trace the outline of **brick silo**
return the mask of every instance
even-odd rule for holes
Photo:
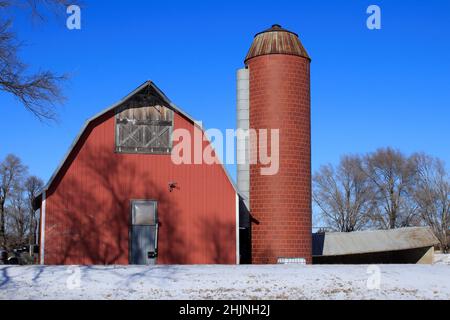
[[[278,258],[305,258],[307,263],[312,263],[311,206],[311,149],[310,112],[310,59],[296,34],[286,30],[276,24],[269,29],[257,34],[245,59],[245,64],[249,71],[249,128],[254,129],[279,129],[279,172],[274,175],[262,175],[260,169],[265,166],[259,162],[250,166],[250,210],[254,222],[251,227],[252,243],[252,264],[268,264],[277,263]],[[270,152],[270,137],[268,139]]]

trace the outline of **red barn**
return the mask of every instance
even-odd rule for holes
[[[41,210],[40,263],[53,264],[231,264],[242,262],[266,264],[282,262],[312,263],[311,210],[311,182],[310,59],[297,34],[276,25],[256,35],[245,59],[245,68],[239,70],[237,80],[237,127],[242,130],[267,131],[278,133],[280,138],[266,143],[277,169],[272,174],[261,174],[267,163],[261,159],[261,140],[252,151],[250,137],[238,137],[238,155],[237,178],[240,195],[222,165],[212,154],[206,159],[202,156],[207,149],[210,154],[211,144],[199,126],[185,113],[178,108],[151,82],[147,82],[119,102],[88,121],[65,158],[34,205]],[[185,138],[175,138],[181,130],[195,140],[189,144]],[[182,164],[171,156],[181,154]],[[249,161],[253,152],[258,161]],[[180,154],[180,146],[185,146]]]
[[[36,205],[41,211],[40,254],[41,264],[234,264],[239,262],[239,199],[235,187],[221,164],[175,164],[171,158],[171,152],[176,143],[171,141],[171,133],[176,129],[184,129],[194,135],[194,130],[198,129],[192,118],[175,106],[151,81],[145,83],[119,102],[87,121],[64,159],[37,200]],[[210,143],[206,138],[202,148],[209,147]]]

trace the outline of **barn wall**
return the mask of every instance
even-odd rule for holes
[[[129,154],[115,153],[114,126],[114,113],[110,112],[93,121],[88,127],[47,192],[45,235],[45,264],[129,264],[129,247],[130,199],[150,199],[158,201],[158,213],[160,225],[158,247],[158,264],[236,264],[236,214],[235,191],[221,165],[173,165],[169,155]],[[193,124],[177,113],[174,118],[174,128],[185,128],[193,134]],[[177,189],[169,193],[168,182],[177,181]]]

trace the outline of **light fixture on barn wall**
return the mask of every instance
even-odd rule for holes
[[[177,184],[178,186],[177,182],[169,182],[168,187],[169,185],[169,192],[171,192],[175,189],[177,189]]]

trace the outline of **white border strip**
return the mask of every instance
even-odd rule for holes
[[[40,241],[40,264],[44,266],[45,260],[44,262],[45,256],[45,232],[46,212],[46,192],[45,190],[42,194],[41,215],[41,220]]]
[[[239,230],[240,232],[239,223],[239,196],[236,192],[236,263],[237,265],[240,264],[240,243]]]

